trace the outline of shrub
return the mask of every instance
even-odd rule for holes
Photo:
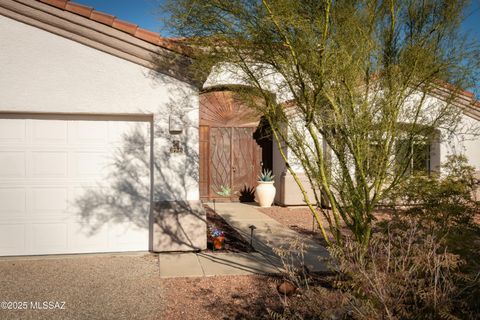
[[[443,164],[443,175],[433,174],[428,176],[422,175],[413,175],[398,187],[391,195],[389,202],[397,211],[401,215],[412,215],[419,219],[423,225],[429,224],[431,228],[436,229],[440,238],[453,229],[467,227],[472,225],[474,217],[479,211],[480,207],[480,203],[475,196],[476,192],[480,185],[479,180],[475,178],[475,169],[468,165],[467,158],[461,155],[448,156],[447,162]]]
[[[389,219],[375,224],[371,241],[367,249],[348,236],[344,243],[330,246],[329,250],[333,261],[332,268],[337,275],[331,285],[334,290],[328,290],[312,283],[312,277],[307,277],[301,268],[287,268],[286,276],[294,283],[303,288],[302,295],[291,300],[282,316],[274,313],[273,317],[289,319],[322,318],[333,314],[335,318],[374,319],[480,319],[480,256],[478,248],[480,241],[480,229],[474,218],[479,212],[480,204],[474,196],[480,182],[474,176],[474,169],[468,165],[465,156],[451,156],[444,165],[442,175],[412,175],[391,194],[390,203],[395,210]],[[296,252],[297,257],[303,256]]]
[[[364,319],[400,319],[423,318],[435,319],[452,315],[454,297],[457,291],[454,279],[454,275],[458,270],[460,263],[459,257],[448,252],[442,247],[442,243],[435,235],[421,228],[416,219],[401,219],[389,223],[384,232],[376,232],[366,253],[356,242],[349,240],[341,247],[335,246],[330,249],[331,254],[335,259],[338,271],[349,278],[336,284],[348,296],[355,318]]]

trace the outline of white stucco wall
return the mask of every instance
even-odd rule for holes
[[[454,111],[453,116],[459,116],[456,128],[449,128],[448,132],[441,124],[438,133],[438,141],[434,141],[431,146],[430,158],[432,170],[441,171],[441,164],[445,163],[449,155],[458,154],[462,154],[466,156],[470,164],[475,167],[476,171],[480,172],[480,121],[477,120],[467,115],[460,109],[450,105],[436,97],[429,96],[424,99],[424,104],[417,123],[429,125],[436,119],[441,118],[443,113],[449,112],[452,107]],[[412,94],[406,102],[405,107],[400,117],[403,121],[407,123],[411,121],[411,116],[415,111],[419,102],[422,98],[422,94]]]
[[[476,168],[474,169],[480,173],[480,122],[466,115],[462,115],[461,123],[457,129],[458,133],[454,135],[450,135],[443,131],[440,150],[441,160],[442,163],[446,161],[449,155],[458,154],[463,154],[467,157],[469,164]]]
[[[249,68],[256,76],[262,89],[269,91],[276,94],[276,98],[278,102],[285,102],[294,98],[287,85],[283,76],[276,72],[270,67],[260,64],[251,64]],[[204,83],[203,88],[210,88],[221,85],[243,85],[255,87],[257,86],[249,82],[249,76],[238,65],[231,63],[223,63],[213,67],[211,72]]]
[[[71,113],[104,114],[153,114],[154,122],[155,200],[199,200],[198,177],[198,90],[191,85],[162,74],[154,74],[151,70],[133,63],[37,28],[0,16],[0,107],[0,112]],[[178,135],[170,135],[168,120],[170,114],[176,114],[184,120],[184,131]],[[170,154],[171,139],[183,141],[184,154]]]

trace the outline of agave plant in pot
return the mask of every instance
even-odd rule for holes
[[[274,185],[274,176],[271,170],[264,169],[258,177],[258,184],[255,191],[255,196],[257,201],[261,207],[270,207],[273,202],[275,197],[276,189]]]

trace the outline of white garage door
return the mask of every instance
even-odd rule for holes
[[[23,118],[15,115],[0,115],[0,256],[125,251],[148,250],[149,246],[150,168],[150,122],[143,119],[100,117],[83,118],[60,116]]]

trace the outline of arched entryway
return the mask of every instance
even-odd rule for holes
[[[202,200],[208,200],[253,201],[253,193],[258,175],[263,166],[268,168],[271,163],[271,146],[265,138],[257,142],[255,133],[261,119],[253,110],[242,104],[234,92],[230,90],[217,90],[201,93],[200,98],[200,173],[199,181],[200,185],[200,196]],[[229,195],[221,194],[226,186],[232,190]]]

